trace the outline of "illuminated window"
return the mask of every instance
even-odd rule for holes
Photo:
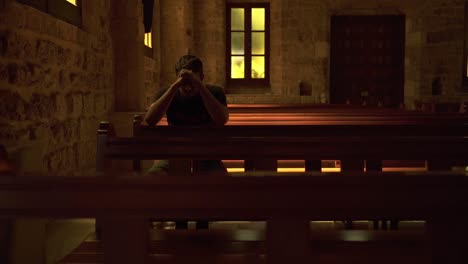
[[[269,3],[253,3],[249,4],[241,3],[231,3],[227,5],[227,37],[226,49],[227,71],[227,83],[252,84],[269,84]]]
[[[150,47],[148,48],[152,48],[152,34],[150,31],[149,33],[145,33],[144,38],[144,42],[145,46]]]
[[[153,58],[153,54],[152,33],[153,16],[154,0],[142,0],[143,13],[144,35],[144,55],[148,57]]]
[[[81,26],[81,0],[18,0],[16,1],[33,7],[51,15],[55,17],[63,20],[69,23],[77,26]]]

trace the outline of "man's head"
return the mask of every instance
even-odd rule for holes
[[[176,74],[177,76],[184,75],[184,71],[190,71],[194,78],[199,79],[197,80],[202,81],[204,77],[203,72],[203,66],[202,61],[198,58],[192,55],[183,55],[177,62],[175,66]],[[183,96],[192,96],[197,95],[199,91],[198,87],[194,87],[188,82],[184,82],[179,90]]]
[[[180,58],[179,59],[175,65],[176,76],[178,76],[180,71],[183,69],[191,70],[193,72],[199,75],[201,81],[204,77],[203,70],[203,64],[201,60],[195,56],[191,55],[185,55]]]

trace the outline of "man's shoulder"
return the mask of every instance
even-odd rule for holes
[[[209,90],[213,93],[225,93],[224,89],[220,86],[215,85],[211,84],[206,84],[206,86],[208,89]]]

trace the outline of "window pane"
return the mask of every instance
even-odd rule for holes
[[[67,0],[68,2],[76,6],[77,6],[76,1],[77,0]]]
[[[263,55],[265,54],[265,33],[261,32],[253,32],[252,35],[252,54]]]
[[[244,33],[242,32],[232,32],[231,35],[231,54],[236,55],[243,55],[244,53]]]
[[[252,8],[252,30],[265,30],[265,8]]]
[[[242,8],[231,8],[231,30],[244,30],[244,9]]]
[[[251,77],[254,79],[266,78],[265,77],[265,57],[263,56],[252,56],[252,73]]]
[[[231,56],[231,77],[232,79],[236,79],[245,78],[245,71],[244,56]]]

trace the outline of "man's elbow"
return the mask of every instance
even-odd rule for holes
[[[157,120],[157,118],[149,116],[147,116],[144,118],[144,122],[148,125],[153,126],[151,125],[156,125],[159,120]]]
[[[229,120],[229,114],[225,114],[227,115],[224,115],[221,119],[219,123],[221,124],[219,125],[225,125]]]

